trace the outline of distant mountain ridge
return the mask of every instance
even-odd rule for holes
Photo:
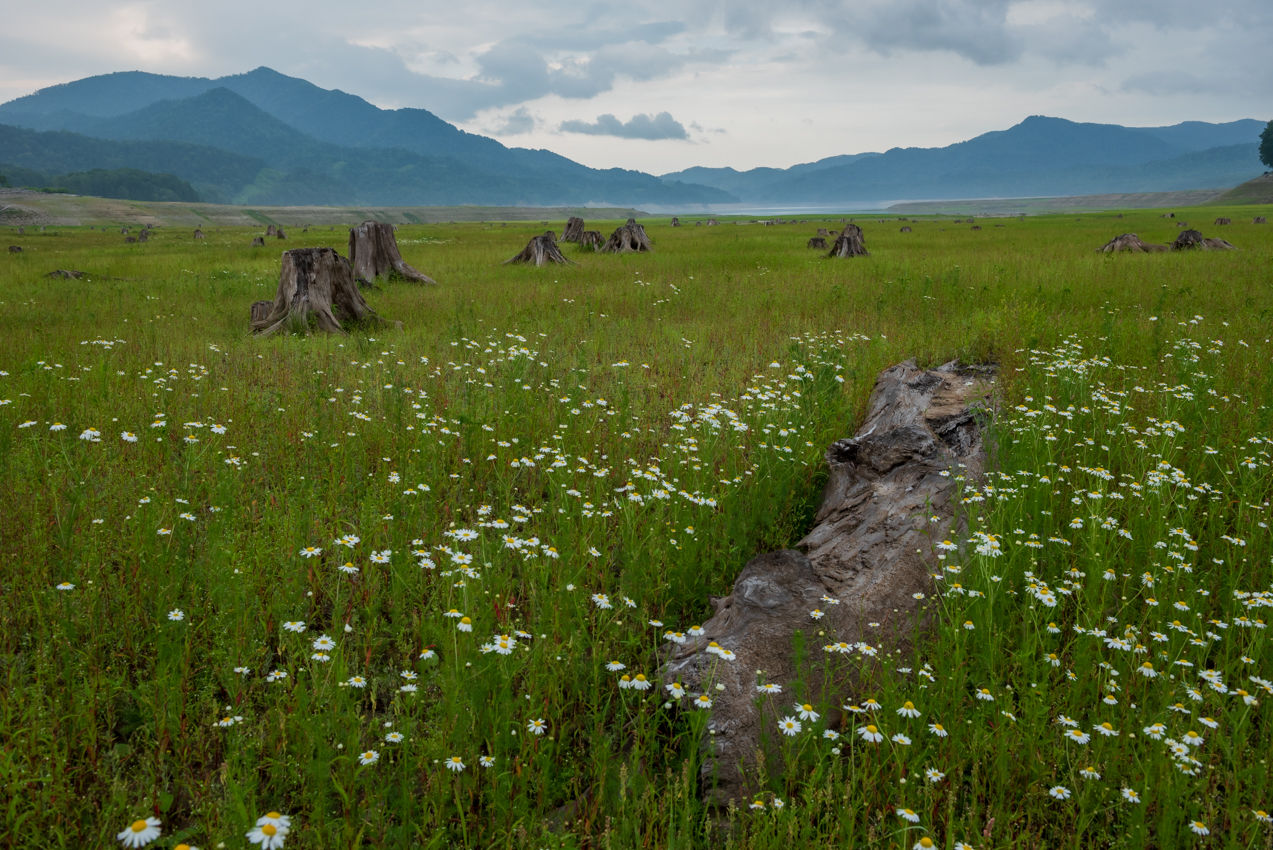
[[[262,68],[216,79],[175,77],[133,71],[98,76],[48,88],[0,105],[1,162],[49,174],[120,168],[163,171],[190,182],[207,201],[262,204],[446,204],[557,205],[613,204],[671,209],[733,204],[800,205],[863,201],[1167,191],[1233,186],[1262,173],[1254,147],[1264,123],[1250,119],[1220,124],[1188,122],[1167,127],[1135,128],[1033,116],[1012,127],[941,148],[895,148],[886,152],[842,155],[780,169],[691,168],[659,177],[625,169],[593,169],[546,150],[510,148],[493,139],[463,131],[423,109],[383,110],[356,96]]]

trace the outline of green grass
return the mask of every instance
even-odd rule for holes
[[[871,258],[832,262],[802,247],[815,226],[648,227],[658,250],[651,256],[577,255],[578,268],[502,267],[543,226],[409,225],[397,230],[405,259],[441,282],[437,288],[392,283],[366,294],[373,308],[405,329],[339,338],[249,338],[248,304],[274,295],[282,248],[346,244],[346,230],[316,229],[252,250],[250,230],[160,231],[147,245],[124,245],[120,234],[65,227],[6,238],[28,249],[0,266],[0,702],[0,847],[106,847],[137,817],[163,820],[161,846],[248,847],[245,834],[271,809],[293,817],[287,847],[653,847],[934,846],[1268,846],[1270,831],[1251,812],[1272,807],[1268,695],[1250,676],[1273,678],[1265,629],[1238,627],[1270,587],[1269,468],[1273,230],[1244,224],[1214,230],[1242,253],[1106,257],[1093,250],[1121,231],[1169,242],[1177,227],[1152,211],[981,222],[980,232],[946,222],[864,224]],[[662,631],[703,621],[749,556],[797,541],[817,506],[825,444],[853,432],[878,369],[906,358],[998,363],[1002,375],[995,472],[963,491],[970,531],[995,537],[1004,556],[976,555],[977,537],[932,564],[956,568],[934,592],[939,624],[913,660],[860,658],[862,690],[845,698],[880,701],[879,727],[912,743],[865,743],[855,714],[829,705],[768,775],[763,810],[703,810],[696,778],[704,713],[665,706],[666,693],[620,690],[610,660],[655,680]],[[1205,738],[1183,763],[1141,730],[1159,721],[1177,741],[1192,729]],[[1120,731],[1079,746],[1063,739],[1058,714]],[[478,649],[501,633],[516,641],[510,655]],[[45,280],[55,267],[90,271],[86,280]],[[1221,672],[1223,695],[1195,675],[1204,667]],[[1126,652],[1074,626],[1128,640]],[[332,640],[325,662],[311,658],[320,635]],[[913,720],[894,713],[908,699],[923,713]],[[450,609],[471,619],[473,632],[458,631]]]

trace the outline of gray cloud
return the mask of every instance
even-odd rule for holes
[[[539,123],[526,106],[522,106],[503,118],[503,123],[492,128],[491,132],[497,136],[506,136],[526,134],[533,131]]]
[[[605,114],[598,117],[594,124],[579,120],[564,121],[559,128],[562,132],[590,135],[609,136],[629,139],[662,140],[673,139],[682,140],[689,139],[685,127],[667,112],[661,112],[655,115],[638,114],[626,123],[621,121],[611,114]]]

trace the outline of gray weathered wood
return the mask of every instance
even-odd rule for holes
[[[579,243],[585,228],[585,223],[582,218],[573,216],[568,219],[560,241],[567,242]]]
[[[504,262],[504,264],[517,264],[530,263],[538,267],[551,263],[575,265],[575,263],[562,255],[550,232],[544,235],[532,237],[525,249],[518,254]]]
[[[283,252],[278,290],[267,314],[254,319],[251,326],[254,333],[264,336],[280,331],[307,334],[312,331],[310,324],[312,318],[316,330],[331,333],[347,334],[342,324],[358,322],[380,326],[387,324],[368,306],[355,282],[350,262],[330,248],[302,248]]]
[[[865,247],[863,230],[858,226],[850,223],[846,225],[840,236],[837,237],[827,257],[840,258],[845,258],[861,256],[869,256],[868,252]]]
[[[1128,252],[1135,253],[1158,253],[1168,251],[1167,245],[1147,243],[1142,240],[1134,233],[1126,233],[1115,237],[1096,251],[1106,253]]]
[[[383,276],[396,275],[411,281],[433,284],[433,279],[404,262],[399,252],[394,233],[394,227],[390,224],[368,221],[350,230],[348,252],[355,279],[370,283]]]

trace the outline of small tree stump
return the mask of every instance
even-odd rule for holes
[[[21,253],[24,251],[20,246],[12,245],[8,247],[8,253]]]
[[[821,236],[816,236],[809,239],[807,243],[807,248],[814,249],[826,249],[827,247],[826,239]]]
[[[1121,219],[1124,217],[1122,213],[1120,213],[1115,216],[1115,217],[1119,219]]]
[[[18,232],[19,236],[24,234],[24,227],[20,226],[19,225]],[[126,228],[125,230],[121,231],[122,232],[126,232]]]
[[[85,276],[86,272],[75,270],[57,269],[45,275],[46,279],[81,279]]]
[[[600,231],[588,230],[582,233],[580,237],[579,243],[581,247],[591,247],[595,250],[601,247],[604,241],[604,237]]]
[[[818,228],[816,235],[820,237],[829,237],[830,235],[828,228]]]
[[[371,283],[380,277],[396,275],[411,281],[433,284],[434,280],[403,261],[398,248],[392,224],[366,221],[349,232],[349,258],[356,280]]]
[[[1225,240],[1217,238],[1205,238],[1199,231],[1190,229],[1181,232],[1171,246],[1171,251],[1192,250],[1213,251],[1211,250],[1237,250],[1235,246]]]
[[[585,223],[582,218],[572,216],[568,220],[561,239],[562,242],[567,242],[580,243],[584,231]]]
[[[1267,219],[1263,216],[1260,216],[1253,218],[1252,224],[1267,224]]]
[[[706,223],[707,226],[714,226],[718,225],[718,221],[713,218],[709,218]]]
[[[837,237],[828,255],[829,258],[846,258],[860,256],[869,256],[864,243],[864,235],[862,229],[854,224],[847,224],[841,235]]]
[[[979,231],[982,229],[979,225],[975,225],[970,229],[973,231]]]
[[[679,217],[673,217],[670,223],[672,227],[680,227]]]
[[[703,226],[703,222],[701,221],[697,221],[693,224],[697,227]]]
[[[281,330],[304,334],[310,333],[310,318],[314,320],[316,329],[323,332],[347,334],[341,323],[365,322],[381,326],[387,324],[366,304],[354,279],[350,263],[330,248],[304,248],[284,251],[277,295],[265,315],[252,321],[252,332],[265,337]],[[258,313],[254,304],[252,313]]]
[[[1168,251],[1167,246],[1143,242],[1136,233],[1126,233],[1112,239],[1102,247],[1097,249],[1097,252],[1108,253],[1126,252],[1137,253],[1156,253]]]
[[[253,247],[264,247],[265,243],[264,238],[260,236],[257,236],[253,238],[251,245]]]
[[[194,230],[193,238],[196,240],[204,240],[205,238],[203,232],[199,229]]]
[[[284,240],[287,238],[285,233],[282,227],[278,227],[276,231],[276,238],[280,240]]]
[[[1231,225],[1232,223],[1231,218],[1225,217],[1222,217],[1215,219],[1214,224],[1218,226],[1223,225]]]
[[[266,319],[271,313],[273,306],[273,302],[266,300],[261,300],[253,303],[250,308],[250,322],[254,325],[258,322]]]
[[[1170,218],[1174,219],[1175,217],[1174,211],[1170,213],[1165,213],[1160,215],[1162,216],[1159,217],[1166,218]]]
[[[547,230],[543,235],[550,240],[555,244],[557,241],[556,233],[552,230]]]
[[[599,250],[604,253],[648,252],[652,250],[652,245],[642,225],[636,223],[634,219],[628,219],[626,224],[616,229],[605,243]]]
[[[130,244],[135,243],[138,241],[136,237],[126,236],[125,242]]]
[[[900,233],[908,233],[912,232],[912,228],[909,226],[904,226],[900,228]]]
[[[271,224],[272,225],[268,225],[265,234],[268,237],[276,235],[277,229],[275,225]]]
[[[552,263],[575,265],[575,263],[562,255],[550,231],[544,235],[532,237],[525,249],[517,255],[503,262],[506,264],[513,264],[532,263],[537,267]]]
[[[145,243],[148,242],[149,236],[149,231],[144,229],[138,234],[137,241],[141,243]]]

